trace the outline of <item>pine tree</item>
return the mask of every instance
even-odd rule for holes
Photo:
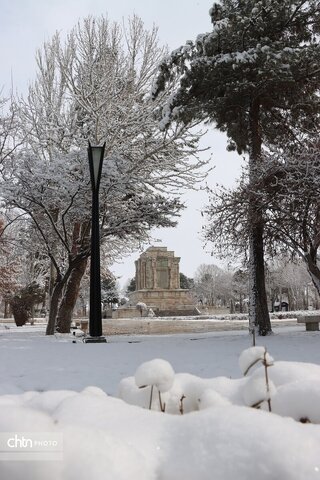
[[[153,88],[154,99],[170,84],[176,84],[175,91],[162,112],[162,124],[166,126],[175,121],[187,123],[196,118],[211,122],[220,130],[226,132],[229,140],[228,148],[249,155],[249,182],[254,182],[254,167],[262,161],[263,146],[287,141],[288,137],[294,138],[297,131],[313,123],[315,111],[319,103],[318,92],[320,72],[320,48],[318,38],[320,30],[320,0],[303,1],[299,0],[222,0],[220,4],[214,4],[210,11],[213,27],[211,32],[199,35],[195,42],[190,42],[176,50],[160,64],[159,73]],[[259,324],[259,334],[265,335],[272,331],[267,306],[264,276],[264,207],[255,197],[250,203],[249,211],[250,289],[249,295],[250,299],[249,317],[251,328]]]

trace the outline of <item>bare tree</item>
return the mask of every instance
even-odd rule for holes
[[[217,253],[222,256],[246,254],[250,224],[248,212],[250,201],[263,206],[264,236],[265,249],[270,257],[280,254],[288,253],[304,262],[311,280],[320,294],[320,272],[319,268],[320,224],[319,188],[320,182],[320,155],[319,142],[311,139],[311,132],[302,132],[302,140],[294,146],[290,144],[285,148],[280,148],[276,151],[265,152],[266,159],[260,165],[256,166],[254,171],[255,181],[248,182],[247,173],[243,175],[236,189],[232,190],[221,189],[211,192],[211,205],[205,210],[208,220],[207,225],[204,231],[204,236],[207,241],[213,242]]]
[[[215,265],[201,264],[196,271],[194,279],[194,291],[203,305],[212,306],[225,306],[228,304],[231,297],[231,281],[232,275]]]
[[[19,126],[17,112],[18,108],[14,99],[11,95],[10,97],[0,97],[0,161],[1,173],[3,166],[2,168],[4,162],[13,155],[15,151],[19,148],[22,143],[23,139],[20,134],[19,130]]]
[[[112,262],[115,257],[146,241],[152,226],[173,226],[182,207],[178,194],[182,188],[193,188],[205,175],[202,167],[207,163],[198,159],[198,141],[201,134],[182,126],[174,126],[166,132],[159,131],[156,111],[171,92],[166,92],[156,106],[150,99],[149,91],[156,66],[164,51],[158,46],[156,28],[149,33],[137,17],[130,20],[127,27],[110,23],[104,16],[97,19],[89,17],[75,27],[63,45],[58,34],[37,53],[38,65],[37,79],[30,88],[28,98],[20,102],[21,129],[30,131],[24,149],[14,163],[7,162],[4,189],[8,203],[23,210],[32,218],[52,263],[55,274],[47,333],[53,334],[57,318],[60,331],[69,331],[71,314],[90,253],[90,205],[91,201],[86,151],[88,139],[95,143],[107,142],[101,190],[101,241],[108,244],[108,261]]]
[[[291,256],[278,256],[269,263],[267,269],[267,285],[269,292],[270,299],[272,310],[277,302],[279,305],[280,311],[282,302],[288,302],[288,306],[290,310],[300,310],[307,309],[309,301],[308,297],[310,291],[310,304],[312,297],[315,301],[313,289],[309,287],[310,279],[305,263],[300,258],[293,262]]]
[[[320,145],[318,140],[312,140],[305,135],[302,143],[293,148],[289,148],[275,153],[270,157],[267,165],[258,169],[257,173],[256,194],[268,205],[266,229],[269,241],[269,250],[277,245],[278,250],[288,250],[304,261],[314,285],[320,295],[320,271],[318,263],[319,259],[320,235],[320,206],[319,202],[320,186]]]

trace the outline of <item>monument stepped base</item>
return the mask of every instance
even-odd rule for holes
[[[148,317],[150,307],[155,317],[174,317],[193,316],[199,315],[202,313],[194,306],[190,305],[185,308],[177,308],[170,310],[159,310],[155,307],[150,306],[147,310],[143,311],[134,306],[126,306],[120,307],[112,312],[112,319],[123,319],[144,317]]]
[[[164,310],[161,310],[157,312],[155,312],[158,317],[163,317],[182,316],[192,316],[199,315],[202,313],[194,306],[189,306],[189,308],[187,309]]]
[[[193,309],[192,299],[190,298],[188,290],[180,289],[156,289],[154,290],[137,290],[131,293],[129,297],[129,305],[135,305],[140,302],[146,304],[150,308],[158,310],[183,310],[186,308]]]
[[[148,308],[152,310],[155,315],[160,317],[173,316],[182,316],[199,315],[200,311],[192,304],[192,300],[189,295],[188,290],[180,289],[171,290],[167,289],[161,289],[157,290],[141,290],[135,291],[130,294],[129,303],[113,312],[112,318],[128,318],[139,317],[142,313],[135,307],[139,303],[144,303]],[[148,310],[143,313],[143,317],[148,315]]]

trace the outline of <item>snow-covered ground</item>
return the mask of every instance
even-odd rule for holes
[[[81,339],[67,336],[45,337],[42,326],[16,328],[11,325],[9,330],[0,325],[0,478],[11,480],[82,480],[86,479],[179,480],[223,479],[227,480],[274,479],[320,479],[320,332],[305,332],[305,326],[287,326],[274,329],[274,335],[257,339],[257,344],[265,346],[274,360],[274,366],[268,367],[269,389],[267,393],[264,367],[257,363],[244,378],[239,365],[239,354],[250,347],[251,340],[246,331],[232,331],[160,336],[110,336],[107,344],[83,344]],[[32,435],[55,436],[61,457],[48,461],[49,449],[34,453],[39,456],[22,462],[23,446],[7,450],[6,441],[20,438],[22,433],[33,440]],[[264,348],[242,354],[241,369],[245,368]],[[268,413],[268,401],[262,402],[260,411],[247,406],[270,397],[273,413]],[[159,412],[158,388],[167,413]],[[148,410],[151,388],[153,388],[152,410]],[[301,419],[313,423],[299,423]],[[154,359],[166,360],[149,362]]]

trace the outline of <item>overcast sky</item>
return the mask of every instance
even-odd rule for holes
[[[34,54],[36,49],[57,30],[63,34],[69,31],[80,18],[90,14],[94,15],[107,14],[110,20],[120,21],[125,17],[135,13],[141,17],[147,27],[151,27],[154,22],[159,28],[159,37],[162,43],[168,44],[170,49],[174,49],[185,43],[186,40],[193,39],[200,33],[210,31],[211,25],[208,12],[213,2],[209,0],[0,0],[1,11],[0,22],[0,84],[6,93],[12,86],[20,92],[25,92],[29,81],[33,79],[35,70]],[[162,229],[154,232],[154,237],[162,241],[153,244],[167,247],[181,257],[180,270],[188,276],[192,277],[200,263],[220,263],[203,249],[200,233],[203,222],[200,211],[207,201],[205,192],[192,192],[182,196],[188,206],[175,229]],[[209,184],[218,183],[231,186],[240,173],[241,159],[237,154],[226,152],[226,141],[224,136],[217,132],[210,131],[203,140],[203,144],[212,148],[205,155],[212,153],[215,169],[207,180]],[[138,251],[130,257],[126,257],[121,264],[113,266],[114,273],[121,278],[120,282],[122,286],[127,278],[134,276],[134,261],[139,255]]]

